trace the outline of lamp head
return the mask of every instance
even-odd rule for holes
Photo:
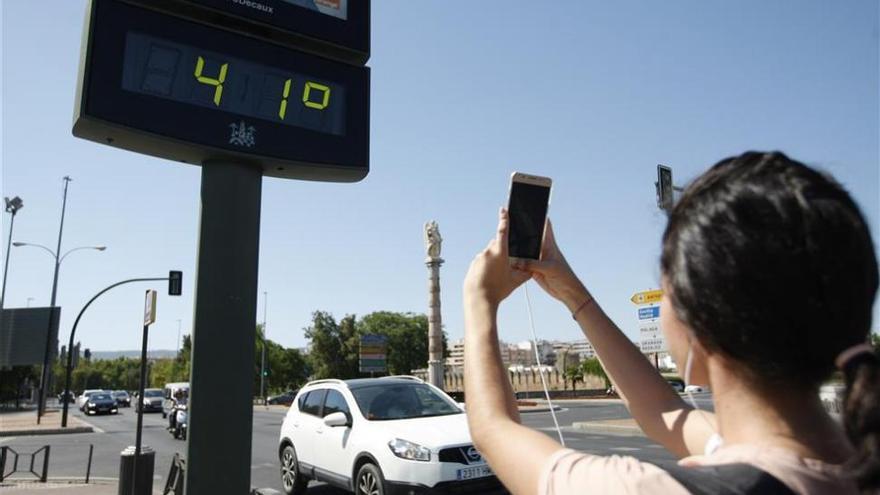
[[[6,211],[14,214],[23,207],[23,202],[20,197],[16,196],[10,200],[8,197],[4,197],[5,203],[5,207]]]

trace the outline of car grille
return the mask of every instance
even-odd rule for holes
[[[468,451],[473,448],[472,444],[463,446],[443,449],[439,453],[439,461],[442,462],[457,463],[466,465],[478,463],[483,463],[483,460],[481,456],[473,458],[469,458]]]

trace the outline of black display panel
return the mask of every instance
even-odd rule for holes
[[[123,69],[122,86],[126,90],[208,108],[221,110],[243,116],[298,126],[321,132],[344,135],[345,117],[345,89],[342,85],[301,74],[285,71],[218,53],[133,32],[128,32]]]
[[[135,151],[198,164],[212,159],[231,159],[259,164],[267,176],[336,181],[354,181],[363,178],[369,170],[369,69],[328,60],[227,30],[115,0],[91,0],[87,46],[81,68],[80,91],[73,132],[77,136]]]
[[[509,222],[508,246],[509,250],[509,256],[536,260],[540,258],[541,249],[550,193],[549,187],[523,183],[512,181],[508,208]]]
[[[224,14],[261,23],[276,29],[299,36],[304,36],[326,46],[316,46],[315,51],[331,57],[363,65],[370,57],[370,0],[184,0],[189,3],[209,7]]]

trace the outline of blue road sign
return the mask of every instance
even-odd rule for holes
[[[638,312],[638,316],[640,320],[653,319],[659,318],[660,306],[652,306],[651,307],[639,308]]]

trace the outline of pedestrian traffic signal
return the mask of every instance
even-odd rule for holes
[[[169,295],[174,296],[180,296],[182,293],[182,271],[169,271],[169,284],[168,291]]]
[[[673,204],[673,194],[674,188],[671,168],[663,165],[658,165],[657,168],[658,175],[657,190],[657,195],[658,207],[668,213],[671,211]]]

